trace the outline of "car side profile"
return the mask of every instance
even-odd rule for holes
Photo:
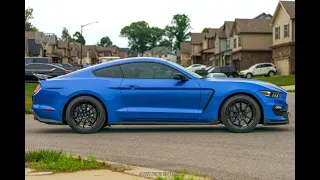
[[[25,64],[25,81],[30,81],[28,82],[36,81],[36,83],[38,79],[33,75],[34,73],[39,74],[43,74],[47,75],[51,77],[56,77],[58,76],[67,74],[71,72],[70,70],[67,70],[62,67],[55,64],[43,63],[28,63],[30,64]]]
[[[175,63],[165,60],[154,58],[142,57],[138,58],[130,58],[117,60],[99,64],[64,75],[50,79],[46,79],[39,76],[39,83],[32,97],[32,106],[31,110],[36,120],[49,124],[69,125],[73,131],[80,133],[95,133],[106,126],[117,125],[170,125],[183,124],[212,125],[223,124],[229,131],[242,133],[252,131],[259,124],[268,125],[289,123],[288,108],[286,101],[287,92],[276,85],[256,80],[237,78],[205,78]]]
[[[260,64],[256,64],[245,70],[240,71],[239,74],[240,76],[245,77],[250,79],[251,78],[254,76],[267,76],[271,77],[275,75],[277,72],[276,66],[274,64],[270,63],[258,63]]]
[[[187,69],[193,72],[197,71],[198,70],[202,70],[206,69],[206,66],[201,64],[192,64],[191,66],[187,67]]]

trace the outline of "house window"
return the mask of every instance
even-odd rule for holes
[[[235,37],[233,40],[233,48],[237,48],[237,39]]]
[[[279,26],[275,28],[275,39],[280,39],[280,26]]]
[[[241,36],[239,36],[238,39],[238,47],[241,47]]]
[[[284,37],[289,37],[289,24],[285,24],[287,25],[284,25]]]
[[[231,48],[230,47],[230,39],[227,39],[227,49]]]

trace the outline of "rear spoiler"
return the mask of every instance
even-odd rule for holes
[[[31,73],[40,81],[41,80],[45,80],[50,78],[53,76],[43,74]]]

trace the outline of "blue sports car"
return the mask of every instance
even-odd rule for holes
[[[130,58],[112,61],[96,65],[51,79],[47,79],[38,74],[39,83],[32,97],[32,111],[35,120],[49,124],[69,125],[73,131],[80,133],[94,133],[107,126],[114,125],[175,125],[179,124],[190,125],[212,125],[223,124],[229,131],[241,133],[251,131],[259,124],[268,125],[289,124],[288,107],[286,100],[287,92],[278,86],[266,82],[255,80],[231,78],[205,78],[173,62],[155,58]]]

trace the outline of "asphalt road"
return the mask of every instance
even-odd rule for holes
[[[285,126],[259,127],[254,131],[250,133],[240,134],[230,133],[222,126],[114,126],[104,129],[100,132],[95,134],[84,135],[71,132],[69,126],[59,126],[42,124],[32,119],[31,116],[26,116],[25,125],[25,149],[35,148],[60,149],[86,156],[91,153],[99,159],[118,162],[133,165],[156,168],[167,170],[181,170],[185,169],[189,172],[196,172],[202,174],[208,175],[217,179],[268,179],[272,180],[277,179],[294,179],[295,175],[295,103],[294,93],[289,93],[288,98],[289,110],[291,114],[291,123]]]

